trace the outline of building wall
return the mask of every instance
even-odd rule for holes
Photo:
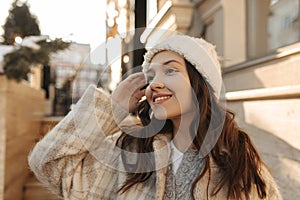
[[[261,13],[260,17],[255,22],[259,27],[252,32],[250,24],[251,19],[247,18],[249,10],[249,1],[240,1],[239,6],[229,6],[233,2],[227,1],[205,1],[216,3],[209,6],[213,7],[217,5],[221,7],[210,17],[215,19],[214,23],[220,23],[224,26],[215,27],[209,34],[208,39],[212,42],[216,41],[221,47],[217,48],[224,60],[222,64],[223,70],[223,80],[226,91],[227,103],[227,107],[235,112],[238,124],[249,133],[257,148],[265,161],[271,169],[278,184],[284,199],[300,199],[300,193],[298,189],[300,186],[300,139],[299,135],[300,131],[300,112],[299,108],[300,102],[300,82],[299,78],[300,72],[300,58],[299,43],[295,43],[289,46],[275,49],[275,51],[271,51],[272,42],[268,41],[269,36],[269,32],[259,32],[258,28],[265,27],[264,31],[269,31],[265,26],[269,20],[268,12]],[[256,1],[255,7],[265,8],[269,5],[264,1]],[[216,31],[223,34],[214,40],[214,36]]]
[[[300,164],[299,160],[300,154],[299,145],[300,147],[299,134],[300,104],[300,98],[290,97],[292,98],[279,98],[260,100],[262,99],[250,100],[239,100],[227,102],[227,106],[235,112],[239,126],[248,132],[263,159],[270,168],[273,175],[278,185],[283,198],[287,200],[299,199],[300,195],[299,191],[300,185]]]
[[[242,62],[246,60],[246,22],[246,11],[245,7],[246,5],[245,1],[237,0],[225,1],[227,0],[214,0],[212,1],[204,1],[199,8],[200,13],[202,21],[205,23],[206,27],[205,39],[216,45],[217,50],[222,62],[223,67],[225,67]],[[232,9],[234,8],[240,8],[238,9]]]
[[[275,54],[248,62],[233,66],[229,68],[223,70],[223,80],[226,87],[226,91],[237,91],[254,89],[265,88],[269,88],[287,86],[295,86],[300,84],[299,78],[300,76],[300,70],[299,66],[300,60],[300,51],[295,52],[292,48],[287,48],[280,53],[282,54]],[[300,47],[300,43],[299,45],[294,45]]]
[[[278,44],[273,42],[272,38],[279,36],[272,32],[278,30],[278,26],[274,22],[294,16],[289,13],[295,13],[296,5],[291,12],[289,6],[296,1],[279,1],[270,8],[271,1],[251,0],[207,0],[201,1],[194,0],[193,2],[201,2],[198,5],[191,3],[190,8],[197,8],[201,17],[198,24],[193,24],[196,28],[204,23],[206,30],[203,36],[216,46],[217,51],[221,58],[224,84],[226,91],[227,107],[235,112],[238,124],[250,135],[261,155],[273,173],[284,199],[300,199],[300,159],[300,88],[300,43],[294,40],[292,44],[285,41]],[[160,20],[159,27],[166,23],[168,19],[172,14],[172,8],[177,7],[187,8],[186,1],[173,0],[171,7]],[[188,33],[189,25],[181,26],[181,15],[176,15],[174,22],[170,27],[175,27],[174,31]],[[294,36],[299,29],[299,19],[294,19],[294,23],[288,31],[287,37]],[[271,11],[277,18],[279,12],[281,17],[272,20]],[[185,18],[190,17],[190,12],[186,12]],[[284,48],[279,46],[290,44]],[[279,6],[284,2],[284,6]],[[275,45],[277,49],[272,49]]]
[[[0,76],[0,128],[0,171],[0,199],[14,199],[19,200],[23,199],[23,187],[30,173],[30,172],[27,162],[27,158],[30,151],[39,138],[39,132],[42,119],[44,115],[44,92],[30,87],[27,83],[17,83],[11,80],[7,80],[5,76]]]
[[[300,131],[300,108],[300,83],[299,79],[300,73],[300,51],[296,48],[298,44],[291,46],[277,51],[281,53],[271,55],[230,67],[224,70],[223,78],[227,93],[227,106],[236,113],[239,125],[249,133],[255,144],[273,173],[279,186],[284,199],[300,199],[300,194],[299,190],[300,184],[300,139],[299,135]]]
[[[248,0],[246,1],[247,13],[247,23],[246,27],[247,31],[247,58],[250,59],[257,57],[259,57],[265,55],[268,50],[268,23],[269,9],[268,11],[269,5],[269,1],[267,0],[263,1],[259,0],[254,0],[250,1]]]

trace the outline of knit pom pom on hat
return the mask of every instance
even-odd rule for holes
[[[144,56],[143,71],[146,71],[150,64],[152,59],[156,53],[166,50],[175,52],[182,56],[196,68],[202,76],[203,76],[213,89],[216,97],[220,99],[220,96],[222,85],[221,69],[217,54],[215,50],[215,46],[214,46],[201,38],[196,38],[184,35],[175,35],[168,38],[148,49],[147,53]]]

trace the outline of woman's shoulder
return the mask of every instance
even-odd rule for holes
[[[280,193],[279,188],[272,173],[272,172],[267,165],[263,164],[262,164],[260,172],[264,179],[266,183],[267,191],[267,193],[268,199],[277,200],[282,200],[281,194]]]

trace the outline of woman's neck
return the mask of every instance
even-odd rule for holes
[[[193,145],[193,138],[191,138],[190,130],[190,126],[193,118],[195,116],[190,114],[190,115],[181,116],[180,118],[172,119],[173,127],[173,142],[177,149],[181,151],[181,152],[185,152],[187,149]]]

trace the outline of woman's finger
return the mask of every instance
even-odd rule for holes
[[[141,74],[131,77],[130,78],[130,84],[138,84],[139,85],[147,83],[146,82],[146,80],[143,74]]]
[[[124,88],[125,86],[127,90],[133,92],[135,92],[135,90],[139,90],[145,86],[146,82],[145,78],[142,76],[143,77],[139,76],[134,77],[136,78],[130,80],[130,81],[124,83]]]
[[[133,95],[138,101],[145,95],[145,92],[140,90],[136,90]]]
[[[128,76],[125,80],[127,79],[127,80],[131,82],[134,81],[141,79],[145,79],[143,72],[138,72],[133,74],[132,74]]]

